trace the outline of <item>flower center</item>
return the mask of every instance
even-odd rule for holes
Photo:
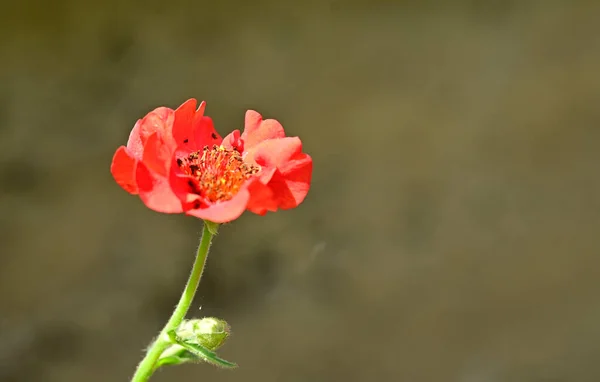
[[[177,164],[184,173],[191,176],[197,180],[197,183],[190,182],[193,191],[211,202],[224,201],[232,199],[235,194],[239,191],[245,180],[260,171],[260,167],[256,165],[245,163],[240,153],[236,149],[231,150],[223,147],[214,145],[211,149],[206,145],[203,150],[194,152],[181,159],[177,159]]]

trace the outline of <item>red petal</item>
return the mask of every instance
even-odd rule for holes
[[[141,160],[143,156],[143,145],[140,134],[140,126],[142,121],[141,119],[136,122],[130,134],[127,144],[127,149],[133,156],[139,160]]]
[[[244,144],[242,140],[241,139],[240,131],[238,130],[234,130],[224,138],[221,144],[223,146],[227,149],[234,149],[241,153],[244,151]]]
[[[198,194],[198,187],[197,180],[193,177],[182,173],[176,165],[174,165],[171,170],[169,179],[171,188],[175,194],[182,202],[185,206],[192,203],[197,200],[201,201],[204,206],[207,203],[203,201]]]
[[[126,191],[134,195],[138,193],[137,186],[135,179],[135,169],[137,160],[129,154],[127,148],[121,145],[114,154],[111,166],[111,172],[116,182]]]
[[[276,211],[278,207],[277,202],[274,197],[273,191],[266,185],[258,181],[255,181],[250,184],[248,188],[250,195],[250,200],[248,203],[247,209],[256,214],[263,215],[268,211]]]
[[[273,191],[279,208],[284,209],[289,209],[297,207],[305,198],[310,188],[310,180],[312,169],[312,161],[301,171],[298,171],[294,174],[282,175],[278,170],[275,174],[268,185]]]
[[[190,99],[180,106],[175,112],[175,120],[173,128],[173,136],[176,142],[178,149],[183,153],[190,153],[201,149],[207,145],[211,146],[214,144],[221,145],[221,138],[214,129],[212,119],[204,116],[205,102],[202,102],[196,111],[196,99]]]
[[[250,195],[247,189],[242,189],[230,200],[216,203],[206,208],[203,208],[186,211],[186,214],[217,223],[224,223],[232,221],[238,218],[245,210],[249,200]]]
[[[248,152],[246,157],[248,161],[254,161],[265,169],[265,175],[260,177],[261,182],[266,183],[271,189],[279,207],[283,209],[287,209],[295,207],[303,201],[310,187],[312,172],[312,158],[308,155],[302,152],[302,145],[300,139],[296,137],[288,137],[280,139],[276,139],[265,141]],[[275,168],[276,170],[269,180],[266,169]]]
[[[192,129],[193,123],[196,113],[202,116],[204,111],[205,103],[201,103],[200,107],[196,110],[197,101],[194,99],[189,99],[180,106],[175,112],[174,122],[172,131],[177,147],[182,148],[191,147],[190,152],[195,148],[195,142]]]
[[[146,143],[149,137],[156,133],[160,134],[165,140],[169,140],[171,145],[170,138],[172,134],[172,128],[174,117],[174,112],[172,109],[164,107],[160,107],[148,113],[143,119],[138,121],[132,130],[128,141],[127,146],[131,153],[137,158],[142,158],[143,154],[143,147]]]
[[[254,146],[265,140],[285,137],[285,133],[283,127],[278,121],[271,119],[263,120],[261,115],[257,112],[252,110],[247,110],[245,117],[245,126],[243,134],[241,136],[245,144],[245,149],[249,149]]]
[[[215,130],[213,122],[211,118],[204,115],[202,118],[195,120],[193,128],[194,130],[194,135],[196,143],[196,150],[199,150],[206,146],[212,147],[214,145],[221,145],[222,139],[220,135]]]
[[[174,160],[173,155],[173,148],[168,145],[158,133],[155,133],[148,138],[143,151],[143,161],[150,171],[152,171],[163,177],[167,177],[168,171],[171,165]]]
[[[182,203],[172,190],[169,183],[168,178],[160,176],[149,171],[147,167],[142,162],[138,162],[136,170],[136,180],[140,197],[147,207],[156,211],[166,213],[179,213],[183,212]]]

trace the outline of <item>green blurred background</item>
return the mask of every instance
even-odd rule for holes
[[[192,217],[156,214],[115,185],[108,168],[115,149],[126,140],[135,121],[156,106],[176,107],[191,96],[205,101],[221,135],[241,127],[246,108],[280,120],[290,135],[299,135],[315,162],[312,190],[302,207],[262,217],[250,214],[221,229],[192,311],[193,315],[216,315],[227,319],[235,332],[220,354],[242,365],[232,373],[201,364],[165,369],[151,381],[260,381],[555,382],[600,380],[600,106],[600,1],[256,1],[10,1],[1,3],[0,30],[0,380],[4,382],[128,381],[145,347],[166,320],[186,280],[202,224]]]

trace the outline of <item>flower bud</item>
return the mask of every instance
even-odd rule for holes
[[[177,336],[186,341],[198,344],[210,350],[215,350],[222,346],[230,334],[230,326],[223,320],[212,317],[205,317],[201,319],[184,320],[176,331]]]

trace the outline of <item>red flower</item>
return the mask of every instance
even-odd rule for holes
[[[157,108],[136,123],[131,132],[127,145],[118,148],[113,158],[111,172],[117,183],[130,194],[138,194],[147,207],[163,213],[184,213],[217,223],[232,221],[241,215],[246,209],[261,215],[269,211],[294,208],[303,201],[310,187],[312,171],[312,158],[303,152],[299,137],[286,137],[282,125],[274,119],[263,120],[260,114],[251,110],[246,112],[244,132],[234,131],[222,139],[215,130],[211,119],[203,115],[205,107],[204,101],[196,110],[196,99],[189,99],[176,110],[164,107]]]

